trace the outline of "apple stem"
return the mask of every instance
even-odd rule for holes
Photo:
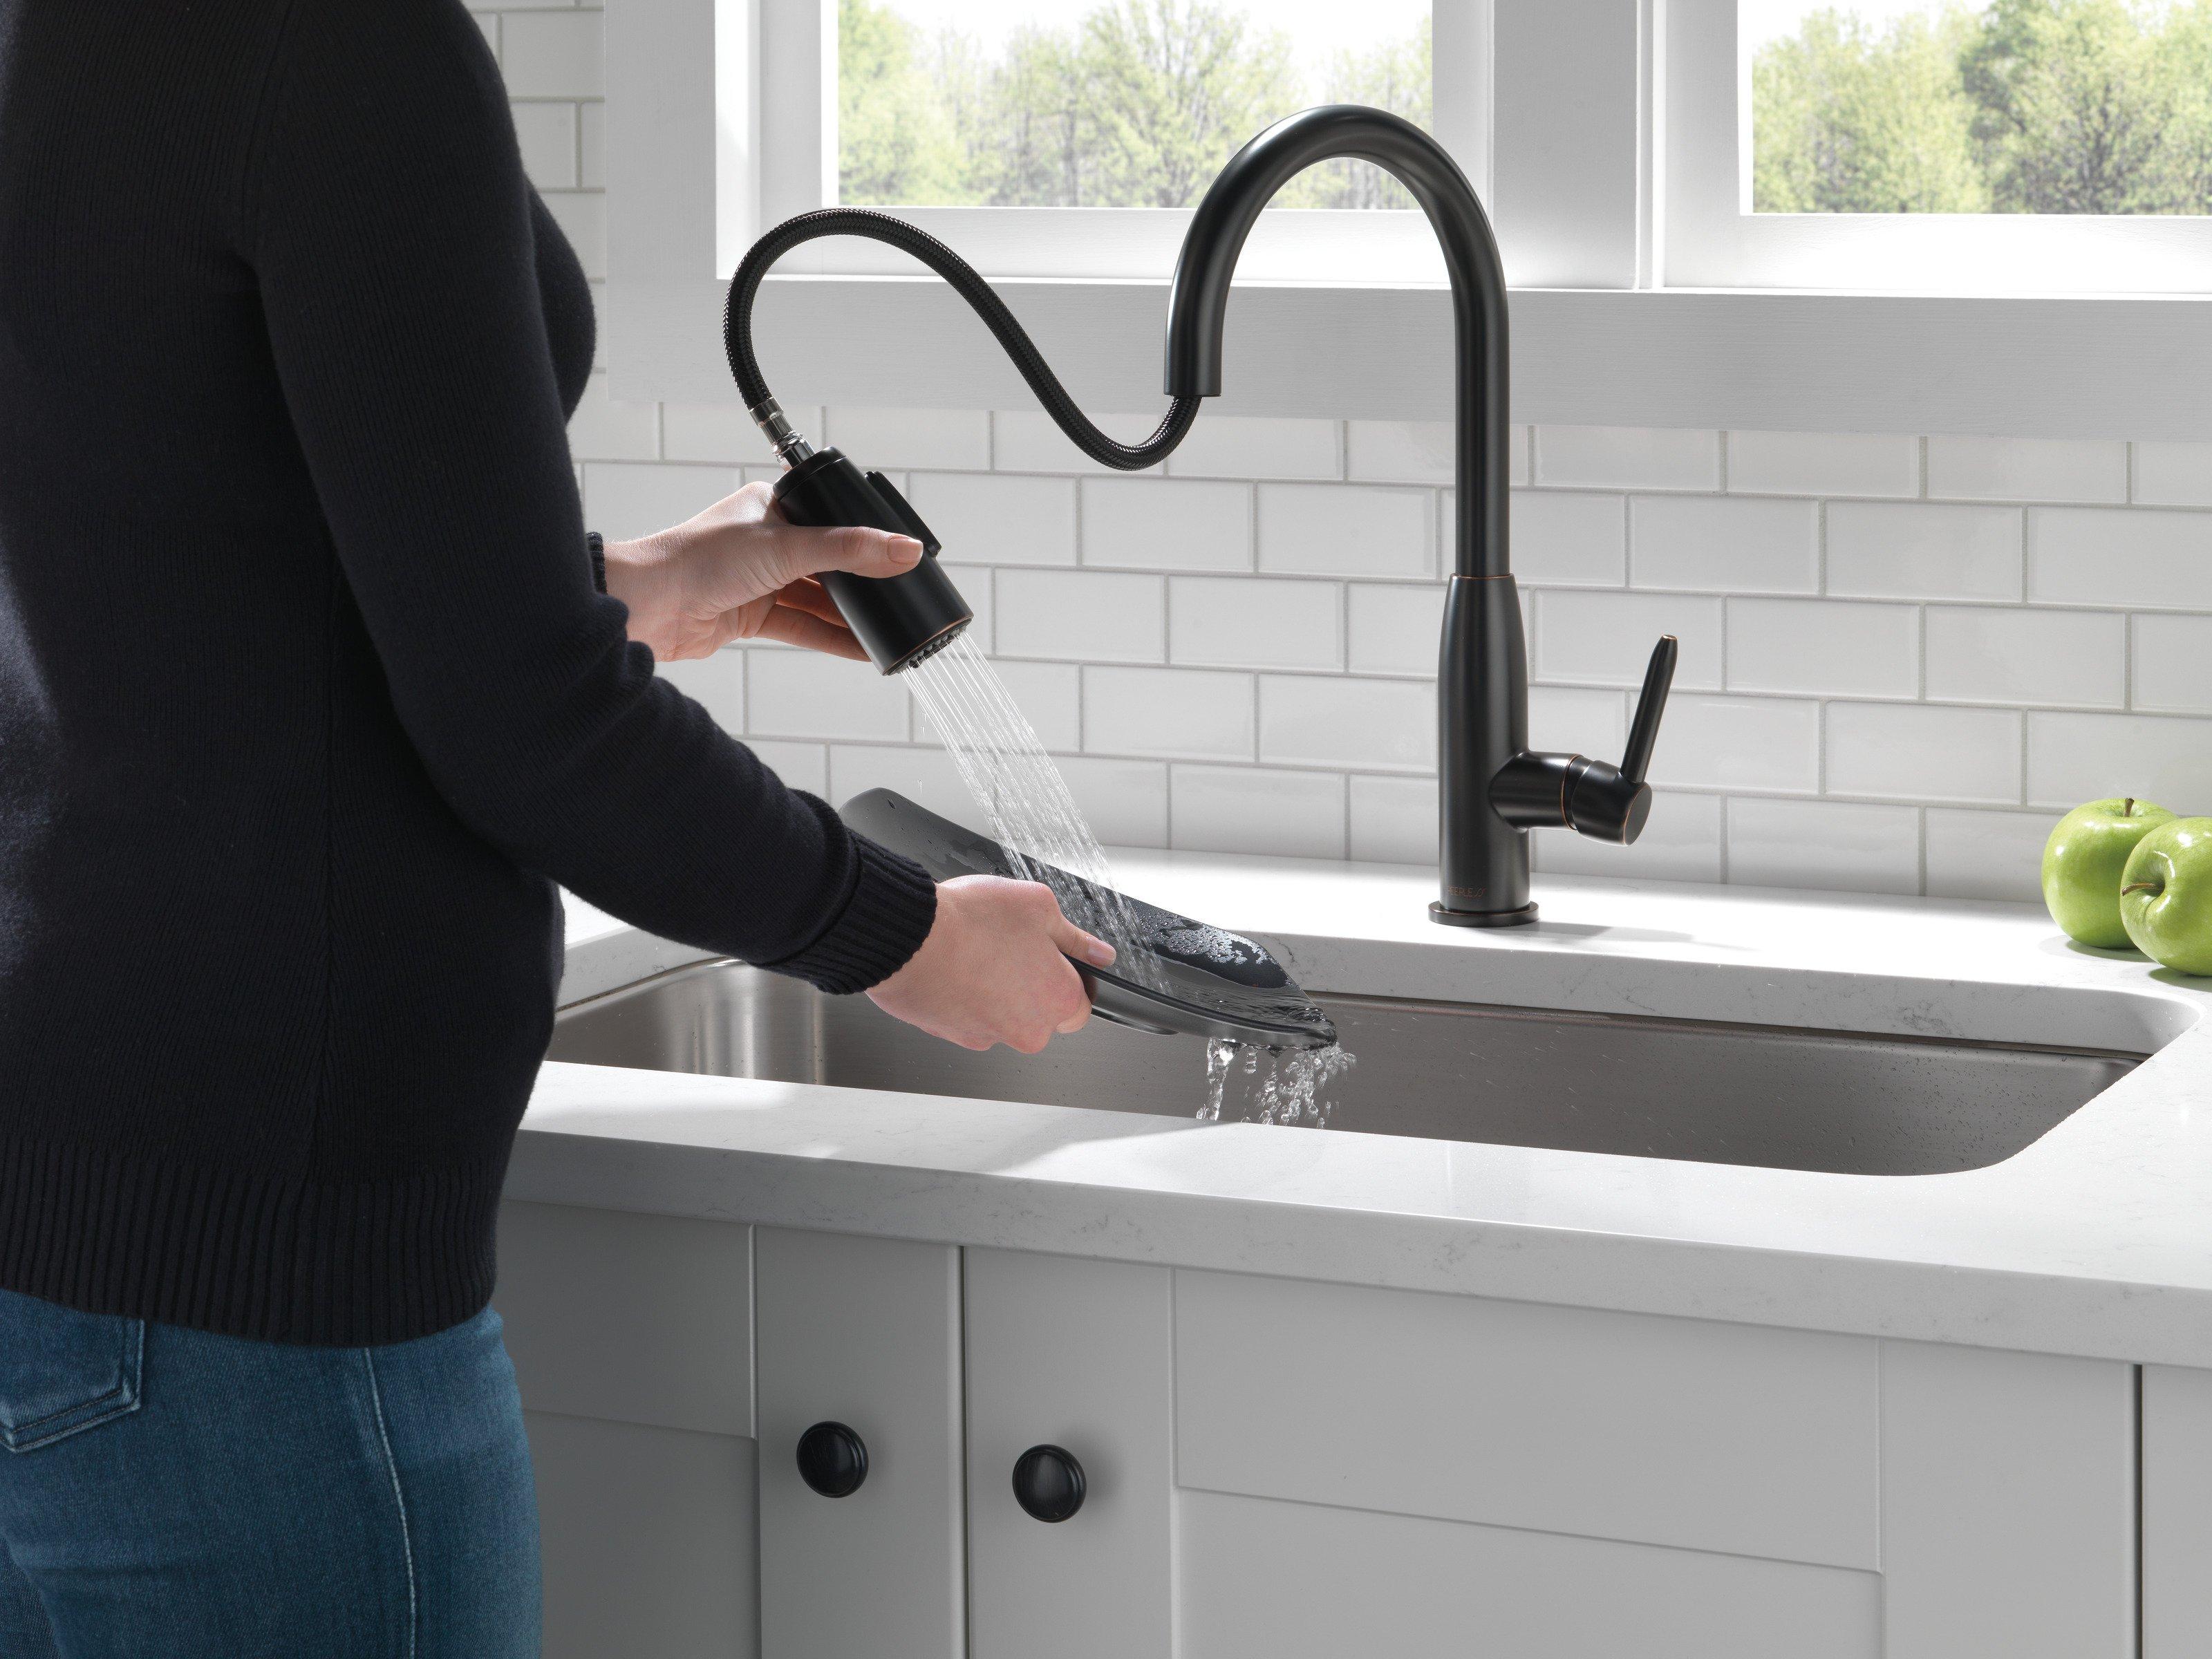
[[[2124,798],[2123,816],[2132,816],[2135,804],[2135,798]]]
[[[2156,891],[2160,890],[2159,884],[2149,882],[2139,882],[2124,886],[2121,890],[2122,896],[2138,891]]]

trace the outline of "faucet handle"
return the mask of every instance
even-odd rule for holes
[[[1645,779],[1679,654],[1678,639],[1669,635],[1660,639],[1650,659],[1620,768],[1589,760],[1569,768],[1564,805],[1566,824],[1586,836],[1627,845],[1638,838],[1650,811],[1652,793]]]
[[[1640,784],[1644,781],[1676,666],[1680,647],[1676,636],[1664,635],[1658,641],[1650,659],[1631,726],[1620,773],[1626,780]]]

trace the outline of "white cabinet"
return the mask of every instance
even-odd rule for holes
[[[763,1228],[756,1233],[762,1659],[957,1659],[965,1644],[958,1250],[945,1247]],[[866,1475],[848,1497],[826,1498],[802,1480],[796,1455],[801,1436],[817,1423],[841,1423],[857,1433],[866,1451]]]
[[[2212,1651],[2212,1370],[2152,1365],[2142,1369],[2143,1659],[2201,1659]]]
[[[2124,1364],[1448,1296],[516,1205],[507,1211],[501,1297],[532,1422],[547,1540],[549,1659],[615,1652],[759,1659],[1339,1659],[1346,1654],[1500,1653],[1518,1659],[2134,1659],[2141,1593],[2143,1659],[2212,1652],[2212,1373],[2145,1369]],[[1026,1513],[1012,1487],[1016,1461],[1036,1446],[1062,1448],[1085,1474],[1082,1506],[1057,1523]],[[823,1497],[800,1476],[799,1440],[822,1422],[847,1425],[866,1447],[867,1475],[848,1497]]]

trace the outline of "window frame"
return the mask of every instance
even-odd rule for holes
[[[1665,286],[2057,296],[2100,294],[2200,295],[2212,290],[2212,217],[1901,214],[1762,214],[1751,211],[1751,64],[1741,49],[1736,0],[1669,0],[1666,13],[1664,128],[1666,223],[1660,273]]]

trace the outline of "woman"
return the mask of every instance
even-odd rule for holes
[[[598,590],[563,434],[592,359],[590,296],[577,262],[524,180],[497,69],[460,0],[0,0],[0,1655],[6,1658],[526,1656],[538,1640],[535,1513],[513,1377],[490,1311],[493,1216],[512,1136],[547,1042],[561,955],[556,883],[652,931],[802,977],[969,1046],[1039,1047],[1087,1011],[1068,953],[1107,958],[1036,886],[982,879],[942,887],[778,781],[651,669],[747,635],[858,656],[810,572],[896,573],[920,554],[902,538],[775,525],[757,487],[661,537],[606,548]]]

